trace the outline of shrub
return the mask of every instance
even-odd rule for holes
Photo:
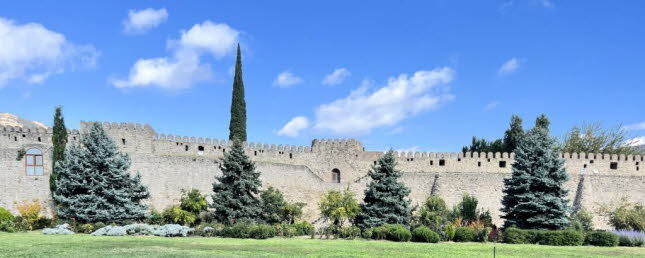
[[[4,208],[0,207],[0,223],[3,223],[9,221],[13,222],[14,218],[13,214]]]
[[[361,237],[365,239],[371,239],[373,235],[373,229],[369,228],[370,229],[364,229],[361,234]]]
[[[146,222],[149,224],[156,225],[160,225],[165,223],[165,219],[162,213],[159,212],[155,210],[152,210],[148,216],[147,215]]]
[[[437,243],[440,239],[439,235],[426,226],[421,226],[416,228],[413,232],[413,241],[418,242]]]
[[[73,234],[75,233],[71,230],[71,226],[68,224],[61,224],[63,225],[59,225],[54,228],[46,228],[43,230],[43,234],[48,235],[66,235]]]
[[[110,225],[104,227],[97,230],[90,235],[95,236],[124,236],[128,233],[127,232],[124,227],[118,226],[114,226]]]
[[[180,208],[185,211],[195,214],[197,216],[201,212],[206,210],[208,204],[206,200],[206,196],[201,194],[199,190],[195,189],[190,190],[192,191],[187,192],[182,190],[182,196],[180,202]]]
[[[455,234],[455,227],[451,224],[447,224],[449,225],[446,225],[444,230],[445,234],[445,239],[443,240],[450,241],[454,238]]]
[[[387,239],[390,229],[391,225],[386,224],[386,225],[379,226],[372,229],[372,238],[378,240],[382,240]]]
[[[137,235],[153,235],[158,236],[169,237],[188,236],[189,232],[190,234],[194,230],[188,227],[175,224],[168,224],[160,226],[144,224],[131,224],[123,226],[106,226],[97,230],[90,235],[97,236],[114,236]]]
[[[220,235],[221,232],[225,225],[221,224],[201,224],[195,228],[195,234],[199,236],[207,237],[211,237]]]
[[[305,235],[309,235],[315,232],[315,228],[313,225],[306,221],[303,221],[298,223],[292,224],[296,230],[296,235],[301,236]]]
[[[22,218],[22,221],[26,222],[26,223],[31,230],[33,226],[40,216],[40,213],[42,209],[42,205],[41,204],[38,200],[34,199],[33,201],[29,202],[25,202],[18,205],[16,207],[20,214]]]
[[[185,225],[189,225],[193,224],[196,220],[196,215],[188,211],[183,210],[179,206],[175,205],[168,208],[163,212],[163,216],[164,220],[168,223],[175,223]]]
[[[606,212],[609,217],[609,222],[615,229],[619,230],[623,229],[628,230],[645,231],[645,207],[641,204],[633,204],[624,202],[618,207],[612,211]]]
[[[504,243],[513,244],[527,244],[534,243],[533,234],[528,230],[523,230],[513,227],[511,227],[506,229],[503,235],[503,239]]]
[[[631,247],[636,246],[636,247],[641,246],[645,246],[645,233],[637,231],[625,230],[615,230],[617,231],[613,231],[613,233],[619,236],[619,245],[622,246],[627,246]]]
[[[353,226],[349,227],[340,229],[339,236],[341,238],[354,239],[360,236],[361,234],[361,229],[356,226]]]
[[[561,246],[577,246],[582,245],[584,241],[584,237],[582,233],[577,231],[571,230],[535,230],[538,232],[537,235],[538,240],[537,241],[538,244],[546,245]]]
[[[511,244],[535,244],[561,246],[580,246],[584,241],[584,237],[582,233],[574,230],[525,230],[514,228],[507,228],[504,234],[504,242]]]
[[[247,223],[236,223],[235,225],[229,226],[224,227],[221,232],[221,236],[231,238],[249,238],[250,236],[250,228],[251,224]]]
[[[590,232],[586,234],[585,239],[585,244],[589,245],[598,246],[617,246],[619,242],[619,236],[610,232],[598,231],[594,231],[596,232]]]
[[[593,229],[593,215],[588,211],[584,209],[581,209],[572,215],[570,219],[570,228],[574,230],[583,231],[592,231]]]
[[[478,233],[476,229],[469,227],[460,227],[456,228],[455,233],[453,240],[456,242],[472,242],[477,240],[477,235]]]
[[[287,224],[277,224],[276,227],[276,235],[277,235],[290,238],[291,237],[298,235],[298,231],[295,225]]]
[[[97,222],[93,224],[93,226],[94,230],[102,228],[106,226],[105,223],[101,222]]]
[[[249,229],[249,237],[256,239],[265,239],[270,238],[275,236],[276,234],[275,228],[270,225],[263,224],[260,224],[256,225],[252,225]]]
[[[53,220],[50,218],[42,217],[40,217],[33,222],[32,227],[33,230],[42,229],[49,227],[51,227],[53,224]]]
[[[476,240],[479,242],[484,242],[488,241],[489,236],[492,230],[492,229],[487,227],[482,229],[477,232],[477,236]]]
[[[93,224],[81,224],[76,231],[78,233],[90,234],[95,231],[93,230],[95,229]]]
[[[0,222],[0,232],[4,232],[13,233],[17,231],[15,223],[12,221],[3,221],[5,222]]]
[[[387,235],[387,239],[392,241],[401,242],[406,242],[411,240],[412,234],[409,229],[402,225],[398,224],[394,225],[391,225],[391,226]]]
[[[175,224],[167,224],[158,227],[154,227],[156,228],[153,232],[153,234],[157,236],[170,237],[184,237],[188,236],[188,234],[194,231],[193,229],[186,226],[179,225]]]

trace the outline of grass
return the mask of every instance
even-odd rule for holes
[[[324,256],[343,257],[492,257],[494,245],[497,250],[497,257],[602,257],[606,256],[621,257],[645,257],[645,248],[607,247],[592,247],[588,246],[564,247],[529,245],[515,245],[484,243],[442,243],[436,244],[414,243],[400,243],[384,241],[349,240],[325,240],[301,238],[276,238],[265,240],[191,237],[187,238],[139,237],[130,236],[118,237],[103,237],[80,234],[72,235],[44,235],[40,232],[28,232],[26,233],[0,233],[0,257],[49,257],[53,256],[80,257],[187,257],[204,256],[243,257],[299,257],[303,256],[318,257]]]

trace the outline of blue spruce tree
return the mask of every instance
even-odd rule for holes
[[[399,224],[408,225],[411,214],[410,201],[408,198],[410,191],[403,183],[397,181],[401,177],[401,172],[395,169],[396,163],[394,152],[391,150],[381,157],[368,173],[371,180],[365,191],[364,203],[361,206],[361,213],[356,219],[356,224],[362,228],[369,228],[379,226],[385,224]]]
[[[568,191],[563,186],[569,177],[564,168],[564,161],[560,156],[556,140],[550,137],[548,131],[548,119],[543,114],[536,122],[536,126],[528,132],[520,142],[515,151],[515,161],[512,166],[512,177],[504,180],[505,185],[503,190],[502,209],[505,227],[513,226],[525,229],[563,229],[569,225],[568,214],[570,210],[567,198]]]
[[[127,154],[121,154],[115,144],[107,135],[99,123],[93,123],[88,134],[84,135],[81,140],[81,145],[75,144],[68,147],[65,153],[65,159],[56,163],[56,169],[58,176],[56,183],[56,189],[53,196],[58,204],[56,208],[58,217],[64,219],[72,219],[82,223],[102,222],[107,223],[113,222],[118,223],[129,220],[139,220],[144,218],[147,206],[140,204],[142,200],[148,198],[149,194],[146,187],[142,185],[140,175],[132,176],[128,173],[131,161]]]
[[[239,140],[234,140],[232,148],[230,152],[225,153],[222,163],[221,168],[223,175],[216,178],[217,182],[213,184],[214,193],[212,197],[213,201],[211,207],[214,208],[214,216],[218,221],[228,224],[233,224],[241,220],[246,220],[261,221],[260,215],[262,211],[261,202],[258,196],[260,192],[261,182],[259,178],[260,172],[255,171],[255,165],[245,153],[242,144]]]

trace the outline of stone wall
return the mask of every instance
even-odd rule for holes
[[[341,190],[348,187],[362,199],[364,188],[368,181],[367,172],[383,152],[365,150],[361,142],[352,139],[347,140],[314,140],[310,146],[298,146],[251,143],[245,144],[246,152],[257,164],[264,187],[273,186],[283,191],[287,200],[307,203],[304,214],[309,221],[316,221],[319,217],[317,207],[320,196],[330,189]],[[181,190],[195,188],[205,193],[211,193],[215,176],[220,175],[219,160],[230,147],[229,141],[198,137],[172,136],[156,133],[151,126],[128,123],[103,123],[104,128],[115,141],[121,150],[129,154],[132,159],[131,173],[139,172],[152,195],[148,202],[152,208],[160,210],[179,201]],[[513,154],[503,153],[450,153],[416,152],[412,153],[397,153],[399,169],[404,172],[402,181],[412,189],[410,197],[414,204],[420,204],[433,192],[443,197],[450,206],[456,204],[465,192],[477,197],[481,207],[491,212],[497,225],[501,222],[499,210],[504,178],[510,176]],[[601,206],[615,204],[624,198],[634,202],[645,202],[645,174],[642,170],[643,156],[623,156],[600,154],[574,154],[564,153],[565,166],[572,178],[566,186],[570,191],[569,197],[573,205],[589,209],[596,213]],[[48,178],[51,171],[51,131],[36,130],[32,131],[14,127],[0,127],[0,204],[15,213],[15,204],[34,199],[45,201],[51,210],[51,198],[48,185]],[[38,148],[43,151],[45,175],[41,176],[26,176],[24,160],[16,161],[18,149]],[[341,183],[332,182],[332,172],[335,168],[341,172]],[[73,129],[69,134],[70,142],[79,141],[81,134]],[[605,219],[596,215],[597,226],[606,227]],[[81,122],[81,132],[87,130],[90,122]]]

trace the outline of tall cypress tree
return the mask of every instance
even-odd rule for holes
[[[568,191],[564,188],[564,184],[569,178],[564,168],[564,160],[560,157],[557,143],[555,139],[549,137],[548,128],[543,128],[545,119],[538,119],[535,127],[528,132],[515,151],[515,161],[512,166],[512,176],[504,180],[504,184],[502,204],[502,209],[505,227],[514,226],[526,229],[563,229],[569,224],[568,215],[570,209],[567,198]]]
[[[511,120],[510,127],[505,132],[503,142],[503,148],[505,152],[514,152],[517,146],[524,136],[525,133],[522,126],[522,119],[516,115],[512,115]]]
[[[58,179],[56,183],[56,190],[53,195],[58,204],[56,208],[58,217],[65,219],[73,219],[83,223],[106,222],[114,222],[118,223],[128,220],[139,220],[144,218],[147,207],[141,203],[142,200],[148,198],[149,194],[146,187],[142,185],[140,175],[132,176],[127,172],[131,162],[128,155],[119,153],[117,146],[107,135],[99,123],[94,123],[88,134],[82,136],[82,145],[75,144],[66,150],[65,159],[57,163]]]
[[[52,157],[52,172],[50,176],[50,189],[52,193],[56,191],[56,182],[58,175],[55,164],[60,161],[64,160],[65,156],[65,150],[68,138],[67,131],[62,113],[62,109],[60,106],[55,108],[55,112],[54,119],[52,141],[53,146]]]
[[[235,140],[230,152],[226,152],[222,161],[221,169],[223,174],[216,178],[213,188],[214,193],[212,197],[213,201],[210,207],[214,208],[214,215],[217,220],[223,223],[232,224],[240,220],[261,220],[259,216],[262,210],[261,203],[258,195],[260,191],[261,183],[259,179],[260,173],[255,170],[255,165],[245,153],[241,141]]]
[[[242,73],[242,66],[240,45],[238,43],[237,54],[233,87],[231,110],[231,115],[229,129],[229,140],[238,140],[243,143],[247,140],[246,125],[246,108],[244,88]]]
[[[365,191],[364,203],[361,206],[361,213],[356,219],[356,224],[362,228],[369,228],[379,226],[385,224],[409,224],[411,214],[410,201],[408,198],[410,191],[404,184],[398,181],[402,173],[395,169],[396,163],[394,152],[391,150],[381,157],[368,173],[371,180]]]

